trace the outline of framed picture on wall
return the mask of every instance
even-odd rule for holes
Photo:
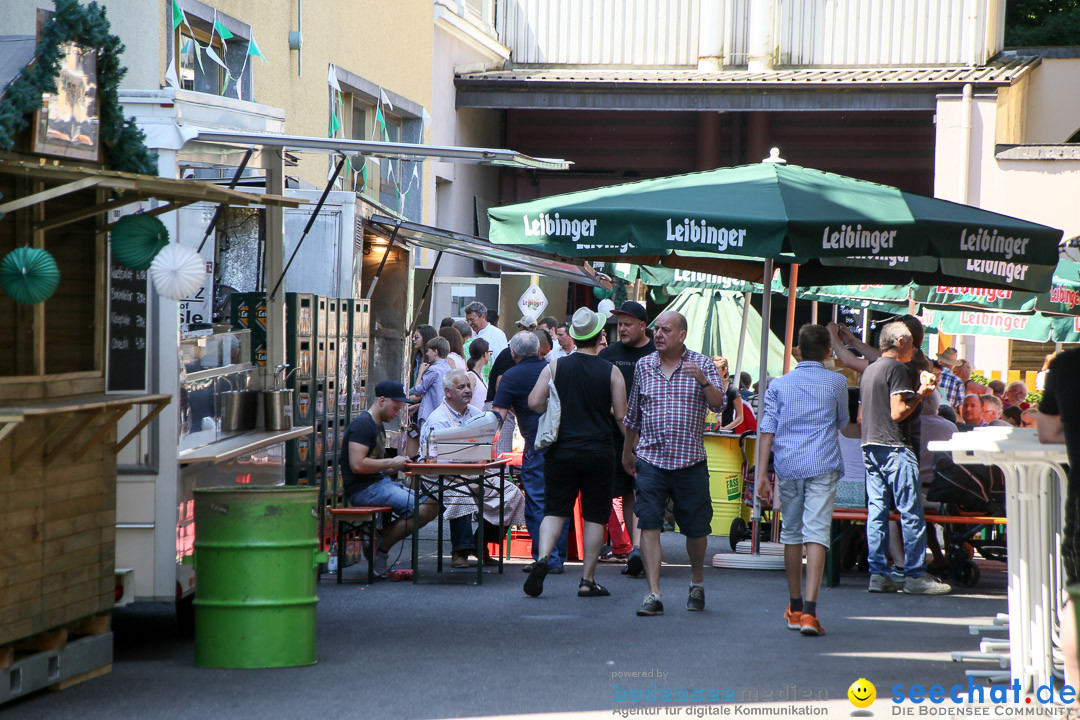
[[[55,92],[42,94],[42,108],[36,112],[33,136],[33,152],[37,153],[98,162],[100,158],[100,127],[96,51],[67,42],[61,48],[62,53]]]

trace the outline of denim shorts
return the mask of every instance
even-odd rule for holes
[[[405,518],[412,517],[414,506],[414,492],[388,477],[383,476],[380,480],[354,493],[349,497],[349,501],[352,506],[388,506],[393,508],[395,516]]]
[[[637,492],[634,507],[635,514],[638,518],[638,527],[643,530],[657,530],[662,529],[668,497],[672,499],[674,507],[674,518],[680,532],[688,538],[698,538],[710,535],[713,510],[710,494],[708,466],[705,460],[687,467],[671,470],[662,469],[639,459],[636,464],[637,474],[636,478]]]
[[[782,519],[780,542],[785,545],[801,545],[805,543],[816,543],[828,548],[830,545],[831,523],[840,472],[833,472],[807,478],[790,480],[779,478],[777,482],[779,491]]]

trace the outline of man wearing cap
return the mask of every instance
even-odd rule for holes
[[[505,372],[499,380],[492,409],[505,418],[512,409],[525,442],[521,473],[522,485],[526,495],[525,515],[527,528],[532,542],[532,553],[534,561],[539,558],[540,528],[543,516],[545,494],[544,475],[544,454],[534,447],[540,415],[529,407],[529,395],[546,364],[538,355],[539,341],[534,332],[522,331],[512,336],[509,346],[515,365]],[[568,526],[564,526],[561,537],[549,561],[549,572],[557,574],[563,572],[562,567],[566,554]],[[501,432],[506,432],[505,425]]]
[[[546,450],[544,475],[545,489],[544,514],[540,530],[539,559],[534,564],[524,585],[524,592],[534,598],[542,593],[544,576],[548,573],[550,556],[580,493],[583,520],[583,575],[578,588],[578,597],[598,597],[611,595],[606,588],[595,582],[594,575],[610,509],[615,455],[610,440],[611,418],[621,419],[625,412],[625,386],[622,376],[610,362],[597,357],[597,346],[604,329],[606,315],[581,307],[573,315],[570,331],[579,351],[544,368],[529,395],[529,407],[539,414],[547,410],[550,390],[549,380],[554,383],[561,405],[561,418],[557,440]]]
[[[408,401],[402,383],[385,379],[375,386],[375,401],[369,409],[355,417],[347,428],[339,459],[345,494],[352,506],[388,506],[393,508],[395,520],[382,529],[373,560],[375,574],[380,576],[386,573],[389,548],[413,531],[414,493],[394,480],[397,473],[404,469],[408,460],[403,456],[385,458],[386,443],[384,425],[399,415],[404,404]],[[438,516],[438,505],[432,498],[425,498],[420,506],[418,521],[422,527]]]
[[[720,376],[711,359],[684,346],[688,326],[684,315],[669,310],[661,314],[654,323],[654,341],[657,351],[637,363],[624,423],[627,429],[623,455],[624,469],[636,478],[637,491],[635,509],[640,530],[642,557],[650,590],[636,614],[643,616],[664,614],[659,582],[661,559],[660,533],[668,498],[673,499],[675,520],[684,536],[691,567],[691,582],[686,607],[694,612],[704,610],[703,566],[712,516],[708,469],[703,441],[704,421],[707,408],[719,414],[725,405]]]
[[[626,301],[612,313],[616,319],[619,341],[600,352],[599,357],[612,363],[622,374],[627,392],[633,385],[637,361],[657,351],[655,345],[646,333],[647,315],[644,306],[634,301]],[[612,514],[616,522],[622,525],[632,547],[623,573],[635,578],[645,573],[639,546],[640,542],[634,515],[635,479],[622,466],[624,435],[622,428],[617,422],[612,434],[615,453],[615,473]]]
[[[947,405],[954,408],[954,410],[959,410],[964,401],[965,389],[965,383],[952,371],[958,362],[958,353],[955,347],[950,347],[937,355],[937,361],[943,367],[938,385]]]
[[[472,328],[476,337],[481,337],[487,341],[494,358],[498,356],[507,346],[507,339],[503,331],[488,321],[489,312],[487,307],[479,301],[475,301],[468,304],[465,308],[465,315],[466,321]]]

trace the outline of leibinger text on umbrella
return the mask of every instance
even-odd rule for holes
[[[961,326],[990,328],[1007,332],[1014,330],[1023,330],[1032,316],[1023,316],[1004,313],[996,313],[969,311],[961,311],[959,321]]]
[[[877,255],[881,249],[892,249],[898,230],[864,230],[860,224],[853,227],[849,225],[841,225],[838,231],[833,231],[828,225],[824,229],[822,241],[822,249],[870,249],[873,254]]]
[[[723,251],[729,247],[743,247],[747,230],[743,228],[726,228],[711,226],[704,220],[692,220],[685,218],[673,226],[672,219],[668,218],[666,223],[667,233],[666,238],[667,242],[688,243],[716,246],[718,250]]]
[[[1006,260],[1012,259],[1014,255],[1024,256],[1030,238],[1010,237],[999,235],[996,229],[990,230],[980,227],[977,231],[971,232],[966,229],[961,230],[960,241],[960,251],[985,252],[1003,254]]]
[[[1023,280],[1030,266],[1021,264],[1003,261],[979,260],[967,259],[965,265],[966,271],[996,275],[1003,278],[1008,282],[1016,280]]]
[[[966,287],[946,286],[938,285],[935,289],[936,293],[950,295],[968,295],[981,298],[988,302],[993,302],[1000,299],[1006,300],[1011,298],[1013,293],[1011,290]]]
[[[523,215],[524,230],[526,236],[570,237],[574,242],[583,237],[594,237],[598,220],[594,219],[571,219],[561,218],[558,212],[552,214],[540,212],[534,220],[527,215]]]

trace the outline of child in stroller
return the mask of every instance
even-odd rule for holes
[[[990,466],[956,464],[948,454],[942,454],[933,461],[934,476],[927,489],[926,500],[941,503],[941,514],[948,516],[976,515],[994,517],[1004,517],[1004,477],[998,468]],[[943,526],[944,549],[952,581],[961,587],[970,588],[978,583],[980,575],[979,569],[972,559],[975,550],[987,560],[1005,561],[1007,552],[1005,526],[988,524],[966,524],[948,523]]]

